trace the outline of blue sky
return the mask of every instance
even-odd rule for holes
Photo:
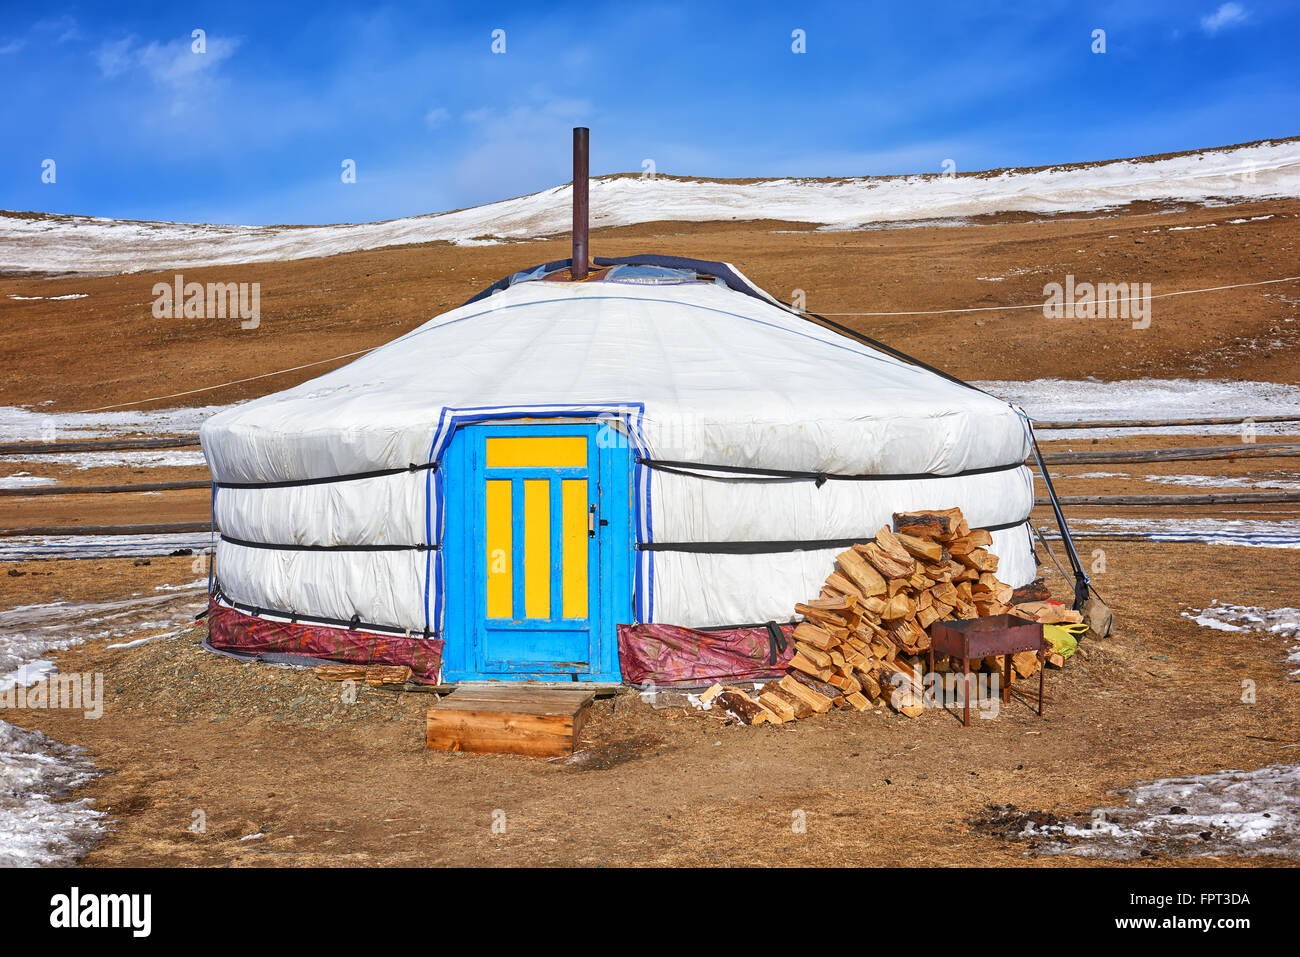
[[[716,177],[864,175],[938,171],[951,158],[958,171],[1107,159],[1300,134],[1300,4],[1289,2],[970,3],[942,0],[902,3],[587,3],[343,5],[329,2],[173,4],[19,4],[3,0],[0,21],[0,130],[0,208],[146,219],[254,223],[366,221],[469,206],[535,191],[568,180],[570,127],[589,124],[593,131],[593,174],[638,170],[650,158],[660,173]],[[356,162],[356,183],[340,181],[345,158]],[[792,52],[793,30],[805,31],[807,53]],[[492,32],[505,30],[505,53],[492,53]],[[1095,29],[1105,30],[1106,53],[1092,53]],[[206,52],[192,52],[194,29],[205,30]],[[55,183],[41,182],[45,159],[55,160]]]

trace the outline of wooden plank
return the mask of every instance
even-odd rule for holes
[[[478,753],[506,753],[550,757],[571,754],[588,713],[594,692],[531,688],[470,687],[460,688],[428,708],[426,716],[426,745],[432,749]]]
[[[1166,419],[1094,420],[1033,422],[1034,431],[1053,430],[1120,428],[1171,427],[1255,423],[1300,422],[1300,415],[1276,415],[1268,416],[1225,417]]]
[[[0,444],[0,455],[25,455],[29,454],[50,455],[100,451],[185,448],[200,446],[199,435],[178,435],[180,436],[138,439],[92,440],[48,443],[36,442]]]
[[[1272,457],[1300,457],[1300,443],[1256,443],[1225,446],[1180,447],[1165,449],[1117,450],[1099,450],[1079,452],[1043,452],[1043,460],[1046,465],[1150,463],[1172,461],[1193,461],[1223,459],[1238,459]],[[1025,464],[1034,465],[1032,458]]]
[[[161,534],[201,532],[210,532],[212,527],[209,522],[182,522],[172,523],[117,525],[44,526],[0,528],[0,537],[82,535],[99,536],[108,535]]]
[[[506,753],[542,757],[555,757],[573,753],[577,730],[574,717],[551,714],[540,715],[486,710],[459,710],[431,708],[427,711],[426,744],[430,749],[476,753]]]
[[[1058,504],[1077,506],[1091,505],[1106,506],[1164,506],[1234,504],[1263,504],[1293,502],[1300,501],[1300,491],[1273,491],[1263,492],[1184,494],[1092,495],[1058,496]],[[1050,497],[1035,497],[1035,506],[1051,505]],[[1069,476],[1057,476],[1059,480]]]
[[[211,481],[188,481],[82,486],[38,486],[23,488],[8,488],[0,489],[0,497],[16,497],[127,493],[140,493],[211,488]]]
[[[532,688],[525,686],[518,688],[499,686],[472,686],[458,685],[445,701],[459,701],[515,703],[538,703],[562,710],[587,704],[595,697],[594,691],[583,689],[576,690]]]

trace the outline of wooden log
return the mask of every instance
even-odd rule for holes
[[[550,757],[572,753],[593,695],[543,689],[459,689],[429,707],[426,717],[426,745],[432,749],[481,753],[510,753]],[[492,697],[494,691],[502,697]]]
[[[778,716],[782,722],[795,720],[796,714],[794,706],[782,696],[772,691],[763,691],[758,698],[759,703]]]
[[[915,570],[915,560],[909,557],[907,562],[900,561],[891,556],[873,542],[854,545],[852,550],[861,556],[885,578],[890,579],[908,578]]]
[[[888,526],[884,526],[876,533],[875,542],[880,549],[892,558],[904,565],[914,565],[915,558],[894,535]]]
[[[842,573],[854,584],[857,595],[865,598],[885,594],[887,590],[885,579],[856,550],[856,546],[836,556]]]
[[[831,573],[826,580],[827,587],[844,596],[862,599],[867,597],[857,585],[846,575],[838,570]]]
[[[11,443],[0,444],[0,455],[11,456],[35,454],[52,455],[102,451],[182,448],[198,447],[200,443],[198,435],[178,435],[180,436],[137,439],[93,440],[45,443],[41,442]]]
[[[208,532],[212,529],[210,522],[181,522],[148,524],[114,525],[43,526],[0,528],[0,537],[85,535],[98,536],[117,535],[191,533]]]
[[[365,670],[365,680],[368,685],[374,686],[390,684],[404,684],[412,675],[412,669],[405,665],[368,665]]]
[[[796,642],[823,651],[827,650],[837,644],[837,640],[823,628],[808,622],[803,622],[795,627],[792,637]],[[802,606],[796,606],[797,611]]]
[[[1034,431],[1088,429],[1180,427],[1210,425],[1243,424],[1249,422],[1257,424],[1300,421],[1300,415],[1275,415],[1271,416],[1225,417],[1171,419],[1090,420],[1033,422]]]
[[[1033,651],[1026,651],[1012,655],[1012,672],[1022,678],[1026,678],[1036,674],[1039,669],[1039,661],[1037,653]]]
[[[777,715],[757,701],[735,691],[720,691],[714,700],[714,707],[720,707],[726,712],[733,715],[744,724],[751,725],[766,723],[780,723]]]
[[[895,531],[922,538],[942,538],[954,534],[957,524],[947,513],[928,511],[917,512],[894,513],[892,518]]]
[[[980,572],[996,572],[998,565],[998,557],[981,547],[974,549],[966,555],[960,556],[959,560],[969,568],[976,572],[972,579],[968,575],[968,580],[978,580]]]
[[[784,701],[792,708],[796,719],[802,719],[810,716],[816,712],[808,702],[786,690],[779,682],[770,682],[764,686],[764,692]],[[785,680],[790,676],[786,676],[781,680]]]
[[[1255,443],[1224,446],[1180,447],[1165,449],[1119,450],[1093,450],[1081,452],[1043,452],[1044,465],[1050,465],[1152,463],[1156,462],[1259,458],[1270,457],[1300,457],[1300,443]],[[1033,464],[1032,459],[1025,464]]]
[[[813,676],[821,680],[828,678],[832,672],[830,668],[818,664],[799,651],[791,659],[788,664],[788,668],[793,668]]]
[[[17,497],[129,493],[142,493],[184,490],[210,489],[212,483],[208,481],[179,481],[169,482],[81,486],[40,486],[21,488],[0,488],[0,497]]]
[[[912,618],[916,613],[915,602],[904,591],[890,598],[886,605],[886,609],[880,614],[883,621],[894,621]]]
[[[791,675],[786,675],[779,680],[778,684],[788,695],[803,702],[815,712],[820,714],[829,711],[833,705],[832,699],[815,691]]]
[[[847,688],[839,682],[845,681],[842,675],[834,674],[826,681],[822,681],[804,673],[792,672],[788,675],[808,688],[829,699],[833,699],[849,691],[855,691],[860,689],[860,684],[854,680],[851,687]]]
[[[943,544],[933,539],[900,532],[895,534],[895,538],[913,558],[930,563],[944,563],[947,559]]]
[[[869,700],[860,692],[856,692],[845,695],[845,700],[850,707],[859,712],[863,712],[871,706]]]
[[[1085,495],[1058,496],[1059,505],[1080,506],[1180,506],[1234,504],[1265,504],[1286,503],[1300,501],[1300,491],[1271,491],[1261,492],[1186,494]],[[1034,505],[1049,505],[1052,501],[1047,497],[1036,497]]]
[[[329,681],[362,680],[366,677],[367,666],[350,664],[325,664],[314,667],[313,672],[318,679]]]
[[[1040,578],[1032,582],[1014,589],[1012,597],[1008,602],[1014,604],[1032,601],[1045,601],[1051,598],[1050,591],[1044,583],[1044,579]]]

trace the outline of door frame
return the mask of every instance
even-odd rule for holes
[[[635,621],[633,586],[636,551],[635,509],[631,500],[632,454],[627,443],[603,443],[598,439],[603,423],[594,418],[551,417],[467,422],[457,425],[441,459],[444,504],[443,552],[445,592],[443,681],[523,681],[620,683],[616,625]],[[596,561],[589,565],[588,605],[591,657],[587,671],[523,670],[484,671],[480,666],[478,640],[482,628],[484,542],[476,539],[473,515],[482,495],[476,484],[484,477],[477,466],[477,446],[488,436],[566,435],[589,434],[589,482],[594,483],[598,517],[608,523],[596,525]]]

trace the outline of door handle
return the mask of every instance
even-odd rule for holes
[[[588,532],[589,538],[596,538],[596,505],[589,505],[588,524]]]

